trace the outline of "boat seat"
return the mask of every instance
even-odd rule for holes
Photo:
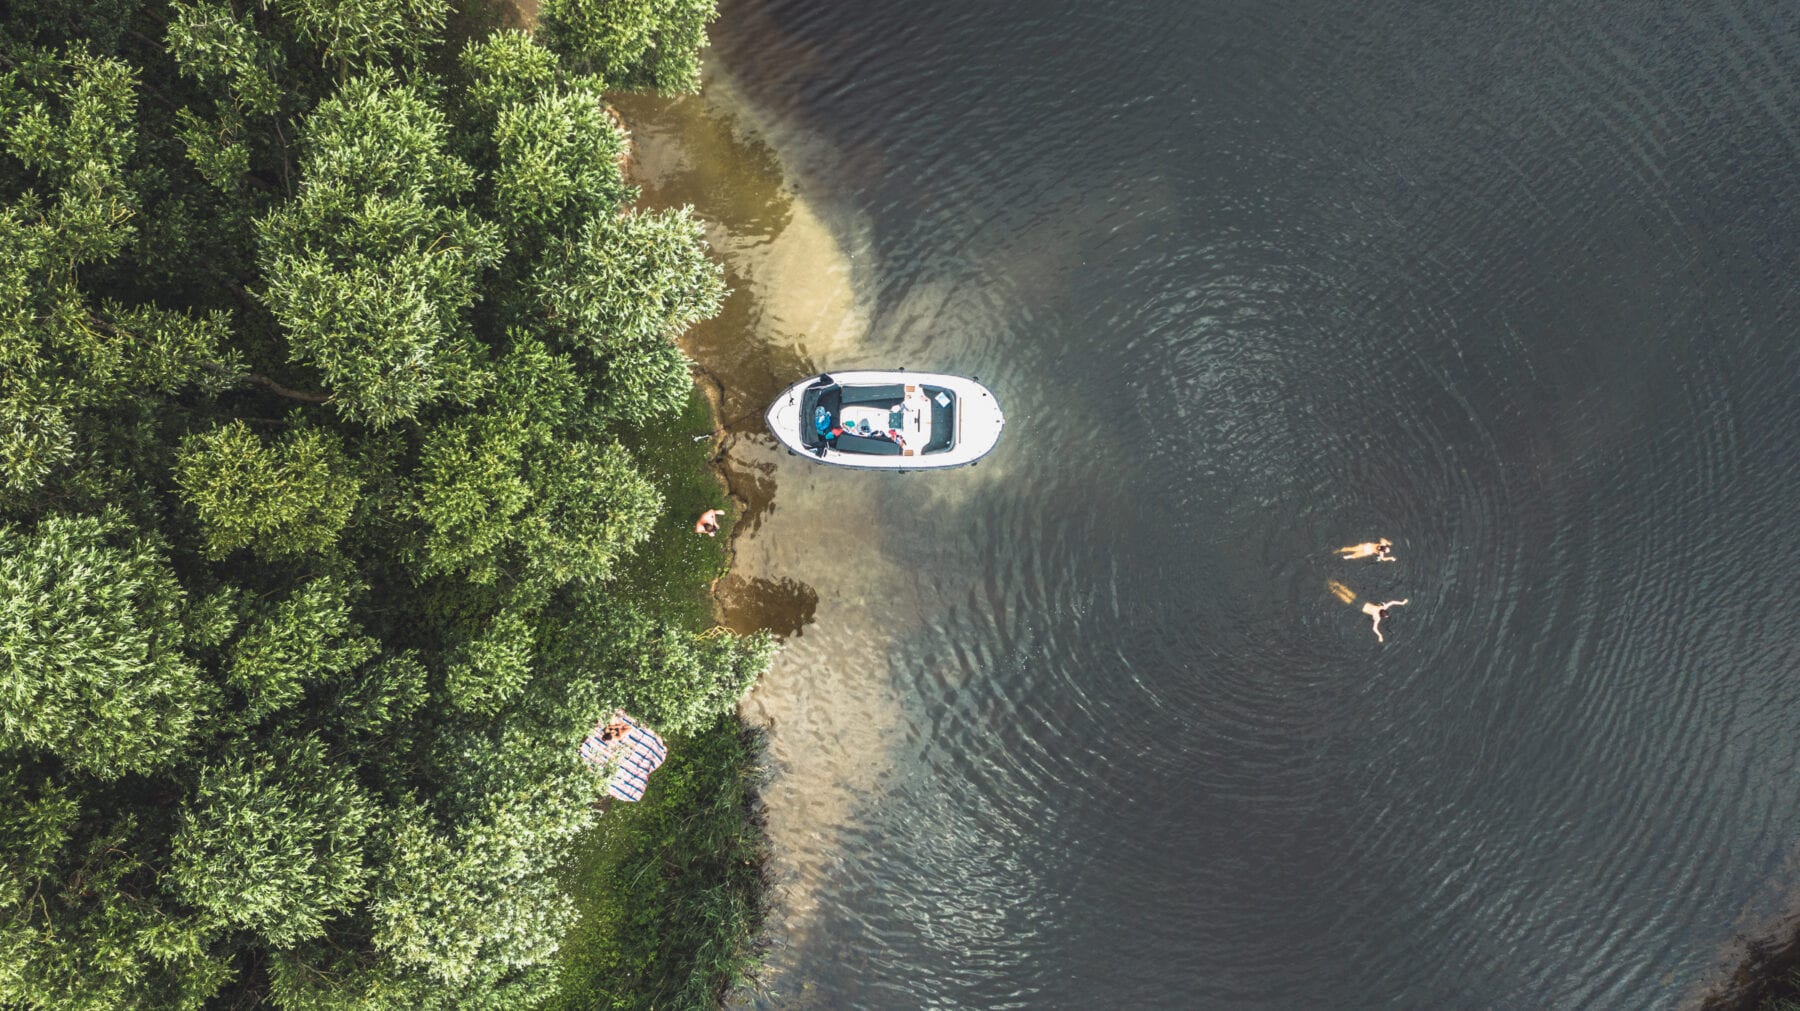
[[[847,386],[842,388],[842,405],[847,406],[879,406],[885,409],[891,409],[898,406],[906,393],[902,384],[871,386]]]
[[[863,455],[896,456],[902,455],[904,451],[900,445],[888,439],[857,436],[846,433],[836,438],[836,448],[841,452]]]

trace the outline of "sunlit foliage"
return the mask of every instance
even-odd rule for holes
[[[555,875],[570,841],[593,825],[596,779],[575,757],[584,730],[621,703],[679,732],[727,712],[770,655],[767,638],[700,634],[646,605],[633,553],[668,523],[662,479],[641,459],[642,427],[676,415],[692,388],[675,336],[718,309],[723,285],[691,214],[635,210],[619,165],[625,139],[602,99],[606,87],[693,87],[709,2],[545,3],[554,48],[518,32],[454,39],[447,0],[24,0],[0,7],[0,1006],[12,1008],[527,1008],[550,993],[572,908]]]

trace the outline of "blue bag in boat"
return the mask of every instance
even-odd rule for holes
[[[823,405],[815,408],[814,422],[816,431],[822,435],[828,432],[831,427],[831,420],[830,413]]]

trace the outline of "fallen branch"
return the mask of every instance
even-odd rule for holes
[[[309,403],[326,403],[332,399],[332,395],[328,393],[300,391],[289,388],[265,376],[257,374],[249,374],[240,378],[263,387],[281,397]]]

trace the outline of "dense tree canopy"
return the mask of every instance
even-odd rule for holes
[[[704,42],[705,25],[716,15],[713,0],[542,0],[540,10],[545,34],[550,45],[576,65],[600,74],[608,81],[628,88],[650,88],[672,92],[698,91],[699,77],[698,49]]]
[[[543,999],[570,913],[554,873],[567,843],[593,823],[597,781],[575,758],[584,731],[618,704],[681,732],[728,710],[768,659],[767,638],[695,633],[619,589],[616,577],[665,511],[658,481],[627,446],[685,404],[692,381],[673,337],[718,309],[723,282],[689,213],[635,209],[618,161],[625,142],[602,97],[609,87],[693,88],[710,0],[545,0],[546,44],[518,31],[460,38],[448,0],[24,0],[0,8],[0,1006],[27,1008],[179,1008],[262,999],[282,1008],[522,1008]]]
[[[29,530],[0,530],[0,686],[5,691],[0,723],[4,745],[56,756],[66,767],[103,779],[154,770],[182,754],[220,693],[204,679],[186,648],[181,617],[187,597],[166,557],[153,541],[121,531],[118,518],[52,514]]]

